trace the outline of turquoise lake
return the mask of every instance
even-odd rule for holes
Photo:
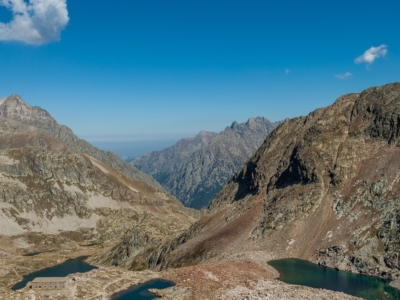
[[[375,277],[372,277],[358,274],[354,274],[314,264],[310,262],[298,259],[290,259],[273,260],[267,263],[275,268],[281,274],[278,279],[286,283],[306,286],[344,292],[344,293],[370,300],[381,299],[400,299],[400,291],[394,288],[389,285],[390,281]]]
[[[28,282],[31,281],[37,277],[64,277],[70,274],[79,272],[82,273],[87,272],[93,269],[97,269],[97,267],[90,265],[83,261],[87,258],[85,257],[79,257],[81,258],[72,259],[68,260],[61,264],[34,272],[23,277],[23,280],[19,282],[12,287],[12,290],[17,290],[25,287]]]
[[[115,300],[142,300],[155,299],[156,296],[148,292],[148,289],[152,289],[154,288],[158,289],[162,289],[170,287],[176,285],[172,282],[161,279],[153,279],[155,280],[148,281],[140,285],[134,286],[127,290],[117,293],[110,299]]]

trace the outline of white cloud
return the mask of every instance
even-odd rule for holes
[[[290,72],[290,70],[289,69],[285,69],[285,74],[289,74]]]
[[[353,75],[352,73],[348,72],[347,72],[343,74],[338,74],[333,76],[337,78],[339,79],[342,80],[350,79]]]
[[[12,12],[14,18],[8,23],[4,23],[0,22],[0,41],[16,41],[34,45],[39,45],[59,40],[61,31],[65,28],[69,20],[66,2],[66,0],[29,0],[29,2],[22,0],[0,0],[0,6],[4,6]]]
[[[372,47],[365,51],[364,54],[356,58],[354,61],[356,64],[363,63],[371,64],[372,63],[378,58],[380,57],[384,57],[387,53],[387,45],[383,44],[377,47]]]

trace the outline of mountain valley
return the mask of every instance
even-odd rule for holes
[[[239,124],[235,122],[219,134],[212,132],[202,131],[194,137],[180,140],[174,145],[166,149],[149,153],[134,159],[130,163],[140,170],[154,177],[164,188],[178,199],[186,206],[198,209],[207,207],[211,201],[235,173],[242,168],[244,164],[263,142],[267,136],[280,122],[271,122],[263,117],[251,118],[245,123]]]
[[[400,83],[393,83],[340,97],[332,105],[318,109],[305,116],[285,120],[261,140],[260,146],[222,188],[203,212],[185,207],[150,178],[120,160],[107,163],[113,156],[95,148],[71,134],[66,138],[56,133],[64,130],[43,110],[31,107],[16,95],[0,100],[0,293],[3,299],[46,299],[40,292],[27,288],[14,292],[9,288],[28,273],[80,256],[88,256],[87,261],[100,268],[86,273],[69,275],[70,296],[54,295],[50,299],[110,299],[111,295],[132,285],[156,278],[172,280],[177,286],[152,292],[165,299],[358,299],[342,293],[286,284],[275,279],[280,275],[267,262],[281,258],[298,258],[341,270],[385,278],[399,282],[400,178]],[[160,173],[177,167],[180,162],[201,164],[208,156],[213,171],[210,153],[224,161],[217,153],[225,134],[237,136],[239,131],[251,126],[266,134],[265,119],[251,119],[245,124],[233,124],[221,134],[202,132],[193,139],[184,139],[164,152],[147,154],[145,165]],[[23,256],[33,252],[41,253],[33,256]],[[248,143],[237,138],[239,145]],[[192,173],[201,174],[203,169]]]
[[[161,262],[159,268],[179,267],[207,262],[218,262],[228,255],[251,251],[263,251],[277,258],[293,257],[305,259],[320,264],[348,271],[392,279],[399,279],[400,269],[398,254],[400,245],[399,234],[399,158],[400,83],[395,83],[368,89],[359,94],[351,94],[340,97],[333,105],[316,110],[307,116],[287,120],[271,133],[241,171],[236,174],[211,203],[206,214],[184,234],[162,246],[153,253],[154,259]]]

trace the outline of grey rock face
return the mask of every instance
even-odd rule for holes
[[[133,179],[145,182],[162,190],[162,187],[152,177],[137,170],[136,168],[120,159],[117,155],[111,152],[106,152],[94,147],[84,140],[81,139],[74,135],[71,129],[66,126],[58,124],[47,111],[39,107],[34,107],[26,103],[17,95],[13,95],[9,97],[3,98],[0,102],[0,116],[8,119],[17,121],[23,124],[32,126],[44,130],[57,140],[65,144],[69,147],[77,151],[91,156],[103,162],[117,170],[122,172]]]
[[[164,150],[150,153],[134,159],[131,163],[140,170],[152,176],[168,191],[179,199],[184,205],[194,208],[206,207],[219,191],[228,181],[244,164],[263,142],[268,134],[280,123],[273,123],[263,117],[251,118],[245,123],[239,124],[235,122],[219,134],[202,131],[195,137],[178,141],[175,145]]]

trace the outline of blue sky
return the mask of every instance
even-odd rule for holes
[[[306,114],[319,107],[328,105],[344,93],[359,92],[368,87],[400,80],[400,55],[399,22],[400,1],[392,0],[379,2],[366,0],[306,1],[245,1],[145,0],[84,1],[74,0],[59,0],[42,0],[47,6],[39,7],[33,2],[18,0],[0,0],[0,65],[0,97],[15,93],[21,95],[26,102],[47,109],[58,122],[71,127],[78,136],[100,145],[112,142],[139,143],[162,141],[166,144],[181,137],[191,136],[202,130],[221,131],[233,121],[244,122],[250,117],[263,116],[274,121]],[[13,8],[20,15],[28,17],[27,27],[21,28],[12,13]],[[22,4],[22,8],[11,7],[9,1]]]

